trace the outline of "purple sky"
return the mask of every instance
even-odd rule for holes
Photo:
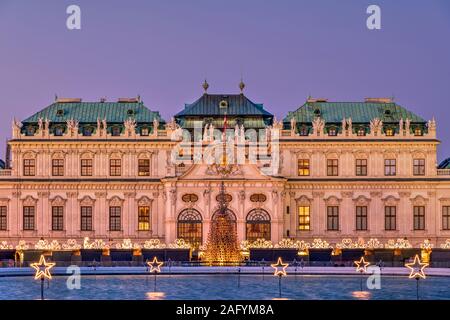
[[[53,102],[54,94],[64,97],[81,97],[85,101],[96,101],[104,95],[110,100],[140,94],[148,107],[159,111],[166,120],[182,108],[185,102],[192,102],[202,94],[201,83],[207,77],[211,93],[238,93],[238,83],[242,71],[246,85],[246,95],[255,102],[264,103],[266,108],[280,119],[303,103],[308,95],[325,97],[333,101],[361,101],[364,97],[393,96],[398,103],[427,119],[436,116],[439,136],[442,141],[439,151],[439,161],[450,155],[450,1],[410,1],[348,0],[311,1],[209,0],[164,0],[152,1],[60,0],[46,1],[0,0],[0,99],[2,114],[0,118],[0,140],[11,136],[10,124],[13,117],[23,119]],[[371,4],[379,4],[382,10],[382,30],[371,31],[366,28],[366,7]],[[78,4],[82,11],[82,30],[69,31],[66,27],[66,7],[71,4]],[[4,156],[4,141],[0,153]]]

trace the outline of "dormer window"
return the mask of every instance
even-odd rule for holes
[[[149,131],[148,127],[144,127],[142,128],[141,129],[141,136],[147,136],[149,135]]]
[[[64,132],[64,131],[63,127],[59,126],[55,128],[54,133],[55,136],[62,136]]]
[[[303,126],[301,127],[299,132],[300,136],[308,136],[308,128],[305,126]]]
[[[130,109],[127,111],[127,115],[129,116],[133,116],[135,114],[134,110]]]
[[[366,132],[364,128],[362,127],[360,127],[359,129],[358,127],[357,136],[365,136],[366,134]]]
[[[93,131],[91,127],[84,127],[83,130],[83,136],[92,136]]]
[[[385,116],[391,116],[391,111],[389,110],[385,110],[384,112]]]
[[[33,136],[35,133],[35,128],[32,126],[28,126],[26,129],[26,136]]]
[[[414,135],[417,136],[422,136],[422,132],[423,133],[421,128],[420,127],[416,127],[414,130]]]
[[[120,136],[121,132],[121,131],[120,127],[116,126],[115,126],[111,128],[113,129],[112,130],[111,132],[112,136]]]
[[[319,108],[316,108],[314,111],[314,115],[317,117],[321,115],[321,112]]]
[[[394,136],[394,129],[392,128],[387,128],[385,132],[386,136]]]
[[[328,134],[330,136],[337,136],[337,129],[335,127],[331,127],[330,129],[329,127]]]
[[[58,109],[56,113],[56,114],[58,117],[62,117],[64,114],[64,110],[62,109]]]

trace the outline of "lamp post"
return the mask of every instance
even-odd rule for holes
[[[426,275],[425,274],[424,269],[430,265],[427,263],[422,263],[418,255],[416,254],[412,263],[409,263],[405,264],[405,268],[406,267],[410,270],[409,279],[416,279],[416,298],[418,301],[420,297],[419,294],[419,280],[422,279],[426,279]]]
[[[44,255],[41,255],[40,258],[39,262],[32,263],[30,266],[36,271],[35,274],[34,279],[36,280],[40,280],[41,282],[41,300],[44,300],[44,285],[45,279],[49,279],[48,280],[52,279],[51,272],[50,274],[50,269],[54,267],[55,263],[46,262],[45,259]]]
[[[283,262],[280,256],[277,261],[277,263],[273,264],[271,264],[271,267],[275,269],[274,274],[274,276],[278,276],[279,298],[280,296],[280,299],[282,294],[281,291],[281,279],[282,277],[287,275],[286,268],[287,268],[289,264]]]

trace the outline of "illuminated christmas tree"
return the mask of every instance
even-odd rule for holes
[[[219,265],[236,264],[240,262],[242,258],[238,243],[235,222],[230,211],[228,209],[227,194],[226,196],[224,184],[222,181],[220,194],[218,195],[217,200],[219,204],[219,209],[215,216],[216,216],[211,223],[210,231],[208,235],[204,257],[206,261],[213,265]]]

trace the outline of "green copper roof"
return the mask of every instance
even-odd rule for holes
[[[340,123],[343,118],[351,118],[353,123],[368,123],[375,118],[379,118],[385,123],[398,123],[400,119],[409,119],[414,123],[426,123],[424,119],[395,103],[361,102],[307,102],[293,112],[289,112],[283,122],[288,123],[293,116],[298,123],[310,123],[318,115],[328,123]]]
[[[450,169],[450,158],[448,158],[446,159],[439,164],[438,169]]]
[[[80,102],[60,103],[56,102],[22,121],[24,123],[37,123],[39,118],[48,119],[53,123],[63,123],[71,119],[77,120],[81,123],[96,123],[98,119],[105,119],[109,123],[121,123],[130,118],[135,118],[137,123],[151,122],[156,118],[159,122],[164,122],[161,118],[160,114],[149,109],[141,102]]]
[[[196,116],[223,116],[225,113],[230,116],[234,115],[238,116],[255,115],[267,117],[273,117],[273,115],[265,110],[264,109],[262,104],[254,103],[242,94],[223,95],[219,94],[205,94],[193,103],[185,105],[185,109],[178,113],[175,117]],[[220,107],[221,101],[226,101],[228,107]]]

